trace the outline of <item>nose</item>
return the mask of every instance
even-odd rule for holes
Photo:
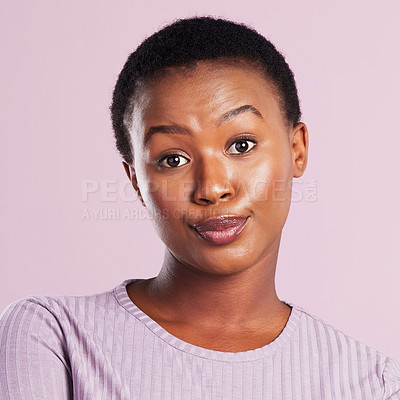
[[[235,196],[235,191],[232,184],[228,167],[222,163],[214,159],[212,160],[203,160],[198,166],[196,173],[193,197],[194,202],[201,205],[209,205],[218,203],[220,201],[227,201],[231,199]]]

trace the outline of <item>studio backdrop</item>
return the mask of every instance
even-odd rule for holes
[[[198,15],[220,16],[248,24],[272,41],[285,56],[296,76],[303,114],[310,136],[309,160],[306,173],[293,183],[292,207],[284,230],[277,270],[278,295],[283,300],[300,305],[350,335],[399,360],[400,310],[399,189],[398,180],[400,137],[398,117],[400,104],[399,3],[395,1],[370,2],[360,1],[250,1],[242,2],[206,0],[192,4],[186,1],[62,1],[39,0],[0,2],[1,71],[0,78],[1,169],[0,308],[20,298],[35,294],[89,294],[109,290],[125,279],[151,277],[158,273],[163,257],[163,245],[153,230],[150,219],[130,186],[115,148],[109,115],[112,91],[118,74],[127,56],[143,39],[174,19]]]

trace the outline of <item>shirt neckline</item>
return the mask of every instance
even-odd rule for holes
[[[201,358],[212,360],[236,362],[251,361],[270,356],[279,351],[290,341],[300,321],[302,314],[302,309],[297,305],[284,301],[285,304],[289,305],[292,309],[288,320],[283,330],[277,338],[272,342],[262,347],[250,350],[239,352],[226,352],[207,349],[187,342],[176,337],[167,331],[134,304],[128,295],[126,286],[131,283],[140,281],[144,279],[128,279],[116,286],[114,290],[114,295],[119,304],[149,329],[153,333],[169,345],[177,349]]]

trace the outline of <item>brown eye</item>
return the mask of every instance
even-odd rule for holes
[[[179,167],[188,163],[189,161],[187,158],[177,154],[171,154],[163,157],[159,162],[160,165],[167,168],[175,168]]]
[[[245,153],[251,150],[256,144],[253,140],[243,139],[239,139],[234,142],[230,147],[228,151],[229,154],[238,154]]]
[[[242,140],[237,142],[236,142],[235,146],[235,150],[237,150],[239,152],[246,152],[248,149],[249,145],[247,141]]]

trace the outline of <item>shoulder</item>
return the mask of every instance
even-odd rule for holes
[[[365,357],[374,357],[380,360],[385,360],[387,357],[376,349],[361,342],[317,316],[298,306],[294,306],[302,313],[302,320],[300,326],[300,330],[307,334],[310,345],[316,344],[323,349],[325,348],[331,351],[337,351],[341,354],[345,353],[347,357],[356,358],[360,361]]]
[[[39,325],[42,330],[58,327],[59,330],[67,331],[78,324],[80,325],[89,319],[103,316],[118,309],[118,304],[113,293],[113,289],[105,292],[86,296],[32,296],[20,299],[7,306],[0,316],[0,336],[7,331],[18,329],[18,330],[37,329]]]
[[[351,336],[336,328],[319,317],[312,314],[297,305],[290,304],[301,313],[301,320],[299,326],[298,336],[300,345],[306,347],[310,358],[310,362],[314,362],[321,367],[326,369],[326,374],[348,377],[350,385],[370,386],[372,394],[375,389],[383,393],[383,399],[400,399],[400,363],[392,358],[385,355],[376,349],[357,340]]]
[[[400,363],[392,358],[386,358],[385,365],[383,374],[383,378],[385,390],[385,399],[395,400],[396,399],[400,399]]]

